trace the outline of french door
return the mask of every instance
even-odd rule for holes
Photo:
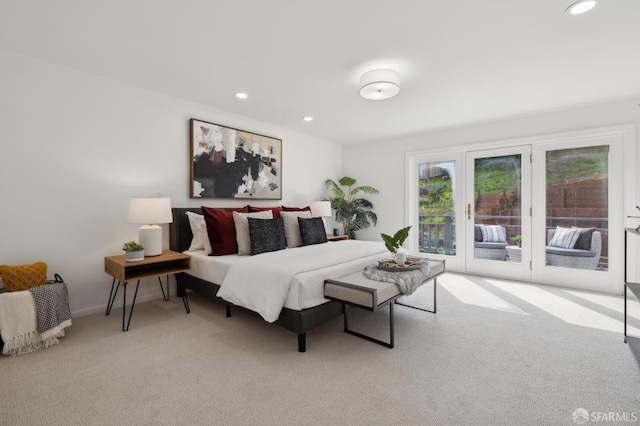
[[[487,275],[498,275],[515,279],[528,280],[531,276],[531,145],[522,145],[513,147],[467,152],[465,162],[465,199],[464,226],[467,237],[465,248],[466,272]]]
[[[614,293],[619,292],[622,254],[620,248],[623,223],[623,188],[625,184],[622,170],[623,166],[621,134],[592,134],[591,137],[556,140],[534,146],[534,173],[537,179],[533,192],[534,208],[533,224],[534,232],[532,240],[534,255],[533,279],[537,282],[570,286],[588,290]],[[593,257],[579,258],[553,254],[561,250],[550,243],[550,236],[559,228],[588,230],[586,243],[578,241],[573,245],[593,253]]]
[[[471,147],[454,152],[418,153],[407,155],[407,223],[413,226],[408,242],[410,254],[446,260],[447,270],[619,294],[621,290],[622,250],[621,230],[624,226],[624,212],[634,212],[637,198],[634,188],[636,151],[634,133],[629,125],[544,136],[498,145],[491,149],[476,150]],[[553,241],[553,235],[571,234],[576,227],[581,236],[566,248],[561,241]]]
[[[453,154],[414,156],[408,164],[409,176],[407,187],[412,195],[407,197],[409,204],[407,220],[413,227],[408,239],[408,246],[410,253],[428,257],[446,260],[447,269],[455,271],[464,271],[464,247],[466,239],[464,230],[459,228],[462,223],[464,200],[463,183],[462,179],[464,166],[464,156],[458,152]]]

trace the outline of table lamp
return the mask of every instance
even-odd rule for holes
[[[131,198],[129,206],[128,223],[143,224],[139,229],[139,242],[144,248],[145,256],[156,256],[162,254],[162,228],[157,224],[172,223],[172,217],[170,198]]]
[[[326,224],[325,217],[332,217],[331,201],[314,201],[310,203],[310,208],[312,217],[321,217],[326,231]]]

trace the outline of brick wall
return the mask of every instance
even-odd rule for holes
[[[608,201],[608,179],[587,179],[547,186],[547,197],[546,216],[558,219],[547,219],[546,224],[548,228],[557,226],[568,227],[574,226],[581,227],[597,227],[602,234],[602,247],[601,262],[608,262]],[[477,223],[506,225],[508,242],[515,235],[520,233],[520,220],[508,218],[508,216],[520,216],[521,212],[520,194],[518,190],[505,191],[501,194],[475,194],[475,215],[506,216],[503,218],[477,219]],[[602,218],[600,219],[582,219],[580,218]],[[572,218],[569,220],[564,220],[559,218]]]

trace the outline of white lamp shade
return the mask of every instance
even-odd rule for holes
[[[314,201],[310,203],[311,213],[313,217],[332,217],[331,202],[329,201]]]
[[[363,98],[371,100],[383,100],[391,98],[397,95],[400,91],[400,75],[396,72],[392,70],[382,69],[377,70],[373,70],[366,73],[360,78],[360,94]]]
[[[171,205],[170,198],[131,198],[129,206],[128,221],[130,223],[141,224],[153,224],[172,223],[172,218]]]

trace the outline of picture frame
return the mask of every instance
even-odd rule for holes
[[[190,123],[190,198],[218,198],[282,200],[282,140],[280,139],[191,118]]]

